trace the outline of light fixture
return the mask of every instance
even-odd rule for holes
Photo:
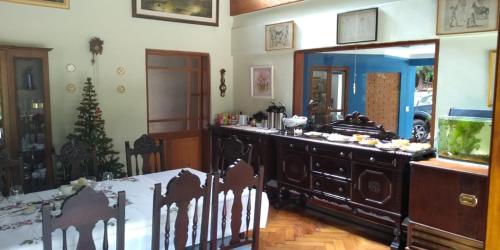
[[[354,73],[353,90],[353,95],[356,95],[356,87],[357,83],[356,85],[357,77],[357,53],[355,49],[354,52]]]

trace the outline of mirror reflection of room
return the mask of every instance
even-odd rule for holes
[[[346,115],[356,111],[383,125],[386,130],[393,132],[404,138],[416,137],[421,141],[430,141],[431,132],[435,63],[435,44],[425,44],[423,45],[391,46],[371,49],[341,50],[313,53],[309,53],[305,60],[305,79],[309,79],[304,88],[304,105],[306,113],[315,124],[324,124],[342,119]]]

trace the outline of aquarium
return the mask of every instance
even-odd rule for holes
[[[485,164],[489,164],[490,152],[492,121],[490,118],[462,117],[448,116],[439,118],[438,154],[441,158],[442,157],[465,161]]]

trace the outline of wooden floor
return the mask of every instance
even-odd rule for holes
[[[295,209],[286,209],[276,210],[271,207],[269,213],[268,222],[266,228],[261,229],[260,240],[260,249],[271,250],[355,250],[385,250],[389,249],[389,243],[382,243],[369,239],[370,236],[361,227],[337,220],[326,220],[320,216],[303,210]]]

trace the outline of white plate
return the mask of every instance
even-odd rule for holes
[[[322,136],[322,133],[318,132],[317,132],[311,131],[313,132],[308,132],[304,133],[305,136],[313,138],[317,138]]]
[[[379,143],[375,145],[375,147],[381,150],[390,151],[398,150],[399,148],[400,147],[396,144],[392,143]]]
[[[347,136],[342,135],[338,134],[332,134],[327,137],[327,140],[335,142],[345,142],[349,141],[349,137]]]

